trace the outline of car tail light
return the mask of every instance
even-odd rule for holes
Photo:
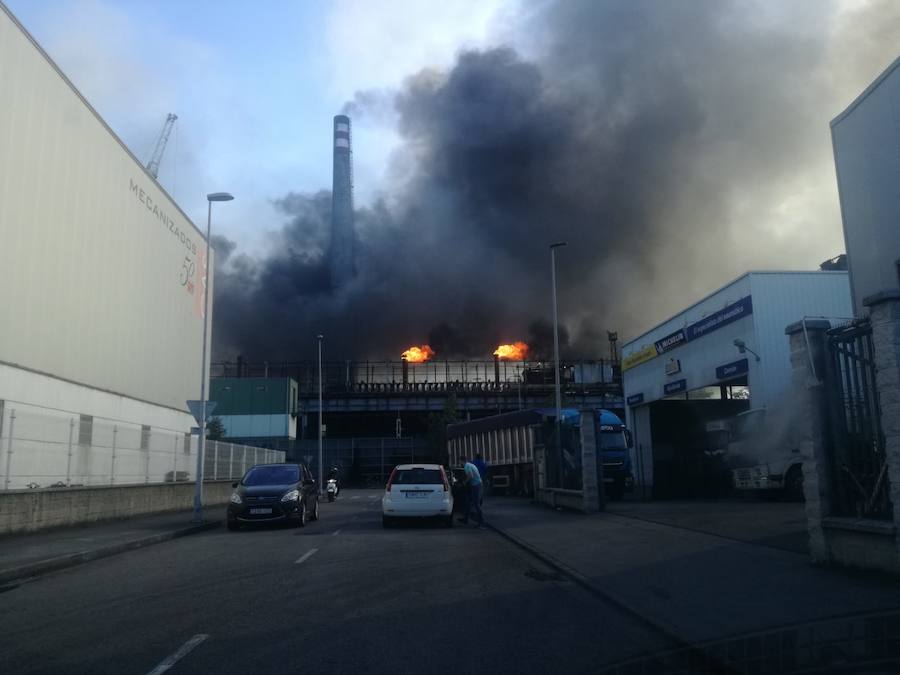
[[[396,471],[396,466],[392,471],[389,477],[385,490],[386,492],[390,492],[391,491],[392,483],[395,477]]]
[[[443,481],[443,487],[445,492],[449,491],[449,486],[447,477],[443,466],[441,466],[440,469]]]

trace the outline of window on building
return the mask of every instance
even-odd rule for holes
[[[151,429],[149,425],[143,425],[141,429],[141,438],[140,449],[144,450],[148,450],[150,441]]]
[[[191,448],[191,433],[185,433],[184,436],[183,446],[183,450],[184,454],[190,454]]]
[[[689,391],[688,399],[692,400],[713,400],[722,398],[721,388],[718,386],[713,386],[709,387],[705,387]]]
[[[79,445],[88,446],[92,445],[93,427],[93,417],[89,415],[80,415],[79,426],[78,443]]]

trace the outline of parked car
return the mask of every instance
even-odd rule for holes
[[[390,527],[398,518],[418,518],[435,517],[440,519],[446,527],[452,527],[454,500],[447,475],[443,467],[437,464],[405,464],[394,467],[387,484],[382,502],[383,520],[384,527]]]
[[[318,487],[308,467],[302,464],[264,464],[251,467],[241,480],[233,485],[235,489],[227,509],[227,526],[229,530],[237,530],[242,525],[278,522],[292,522],[302,527],[309,521],[318,520]]]

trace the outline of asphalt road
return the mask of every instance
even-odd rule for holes
[[[668,639],[566,580],[494,532],[456,525],[452,530],[428,524],[383,530],[380,517],[380,491],[347,491],[335,504],[322,503],[320,521],[303,528],[277,527],[231,533],[223,528],[116,556],[40,578],[0,593],[0,673],[149,673],[180,655],[168,673],[300,672],[305,673],[495,672],[499,673],[594,672],[599,666],[668,648]]]

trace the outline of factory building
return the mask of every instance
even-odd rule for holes
[[[738,414],[753,409],[770,409],[790,405],[785,396],[791,381],[791,367],[785,327],[805,317],[827,318],[836,324],[853,316],[847,271],[792,271],[784,272],[749,272],[651,329],[623,344],[622,352],[623,386],[628,427],[633,430],[635,479],[645,497],[704,496],[714,489],[709,459],[718,441],[710,435]]]
[[[897,216],[900,211],[900,114],[900,57],[831,122],[832,139],[853,298],[854,314],[859,317],[869,314],[862,300],[883,290],[900,287],[900,229]]]
[[[342,287],[355,275],[355,241],[353,195],[352,152],[351,119],[345,115],[334,116],[333,148],[332,229],[329,256],[331,278],[333,287]]]
[[[292,378],[268,377],[218,377],[210,380],[210,398],[216,402],[215,416],[221,420],[227,440],[261,447],[271,447],[273,443],[297,438],[298,416],[298,383]]]
[[[0,322],[0,441],[4,455],[0,467],[0,489],[22,487],[28,484],[136,482],[164,479],[166,475],[192,475],[196,441],[189,434],[194,422],[185,401],[199,398],[204,317],[203,294],[207,273],[204,236],[5,7],[0,4],[0,211],[0,283],[4,318]]]

